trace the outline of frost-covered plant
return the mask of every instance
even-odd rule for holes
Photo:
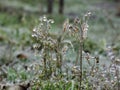
[[[42,56],[41,54],[43,61],[42,59],[44,67],[43,69],[44,73],[44,74],[46,78],[52,75],[53,71],[55,73],[57,68],[58,68],[60,73],[62,72],[62,66],[63,56],[68,49],[68,44],[69,44],[73,47],[71,40],[66,39],[66,36],[69,35],[70,37],[74,37],[77,40],[79,40],[79,44],[80,44],[79,48],[77,52],[78,52],[78,57],[80,57],[80,63],[79,67],[81,67],[77,70],[79,70],[78,74],[80,81],[80,87],[81,89],[82,79],[82,69],[83,49],[84,40],[86,39],[87,35],[88,26],[87,22],[89,17],[91,13],[89,11],[82,19],[78,18],[75,18],[74,22],[73,24],[69,23],[69,19],[68,21],[67,19],[63,25],[63,29],[60,34],[56,37],[52,37],[50,34],[49,30],[50,30],[51,23],[55,22],[54,21],[50,19],[47,19],[45,16],[40,18],[40,24],[33,29],[33,33],[32,37],[34,37],[37,43],[34,46],[34,48],[40,48],[41,50],[41,52]],[[52,66],[52,62],[53,60],[57,60],[55,61],[54,62],[56,66]],[[47,75],[48,73],[49,71],[49,75]],[[75,62],[78,62],[78,58],[77,61]],[[52,57],[53,56],[55,57]],[[56,70],[53,70],[54,69]]]
[[[76,62],[78,62],[78,59],[80,59],[80,63],[79,68],[80,66],[79,70],[80,84],[80,89],[82,86],[82,74],[83,70],[82,69],[83,65],[82,67],[83,61],[82,63],[83,59],[83,46],[84,42],[87,37],[87,33],[88,29],[89,25],[88,27],[88,22],[87,22],[89,18],[89,16],[92,14],[89,12],[85,14],[82,19],[77,17],[77,19],[76,17],[73,24],[70,24],[68,20],[64,23],[64,29],[63,30],[68,32],[69,34],[70,35],[75,37],[77,41],[78,40],[79,41],[78,56],[78,58]],[[75,66],[74,68],[76,68]]]
[[[50,69],[50,74],[52,70],[51,71],[51,66],[52,65],[47,65],[48,62],[50,64],[50,62],[51,64],[50,59],[53,59],[48,57],[50,57],[50,55],[49,51],[53,49],[55,47],[56,43],[56,41],[52,38],[49,36],[49,31],[51,27],[51,23],[55,22],[54,21],[50,19],[48,20],[45,16],[43,17],[42,17],[39,19],[40,21],[39,25],[34,28],[33,31],[32,37],[35,38],[35,39],[37,43],[36,44],[35,43],[33,47],[37,49],[41,49],[41,55],[43,60],[42,60],[44,67],[43,68],[43,72],[46,78],[48,77],[47,73],[48,75],[48,69]],[[47,68],[48,67],[50,68]]]
[[[64,58],[64,55],[68,49],[68,44],[73,47],[73,46],[70,40],[65,39],[65,33],[61,31],[61,33],[57,35],[54,35],[49,32],[49,31],[51,27],[51,25],[54,21],[51,19],[47,19],[45,16],[40,18],[40,22],[39,25],[34,28],[33,31],[32,37],[35,38],[36,42],[37,42],[34,46],[34,48],[39,49],[40,49],[39,51],[42,57],[43,67],[43,77],[44,75],[46,79],[47,78],[53,74],[54,72],[55,76],[57,74],[62,74],[62,62]]]

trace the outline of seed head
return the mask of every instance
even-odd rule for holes
[[[82,27],[83,36],[84,40],[87,36],[87,32],[89,27],[87,23],[83,23],[81,27]]]

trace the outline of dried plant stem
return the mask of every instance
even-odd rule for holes
[[[77,54],[75,65],[76,66],[78,64],[79,58],[80,49],[78,49]]]
[[[61,54],[57,49],[56,54],[57,58],[56,56],[57,60],[57,67],[59,70],[59,74],[63,73],[62,72],[62,67],[61,69],[62,63],[62,55]]]
[[[119,76],[119,70],[117,68],[116,72],[117,70],[116,75],[117,73],[117,86],[118,88],[116,89],[120,90],[120,86],[119,79],[120,81]]]
[[[46,78],[48,77],[46,76],[47,74],[46,75],[47,71],[47,65],[46,67],[47,59],[46,48],[44,51],[43,61],[44,65],[44,70],[43,68],[45,77]]]
[[[61,44],[61,38],[62,40],[61,34],[60,36],[57,40],[58,42],[57,47],[55,51],[56,53],[57,63],[57,67],[59,71],[58,71],[60,75],[62,72],[62,53],[60,52],[61,50],[60,46]]]
[[[83,31],[81,26],[80,35],[80,90],[82,90],[82,63],[83,59],[82,61],[83,54],[82,56],[83,46],[84,41],[83,36]]]
[[[82,56],[83,44],[83,42],[84,41],[80,42],[80,90],[81,90],[82,84],[82,58],[83,54]]]

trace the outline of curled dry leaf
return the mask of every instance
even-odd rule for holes
[[[116,59],[115,62],[117,65],[120,65],[120,59]]]
[[[2,90],[27,90],[27,88],[23,86],[17,85],[13,86],[4,86]]]
[[[21,53],[16,56],[16,57],[20,59],[27,59],[28,57],[28,56],[22,53]]]
[[[28,84],[16,85],[6,85],[4,84],[0,85],[1,89],[0,87],[0,90],[26,90],[30,87],[30,83],[26,83]]]
[[[3,41],[4,39],[4,37],[2,36],[0,36],[0,41]]]

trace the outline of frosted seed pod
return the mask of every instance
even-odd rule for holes
[[[32,34],[32,37],[37,37],[37,35],[36,34]]]
[[[62,50],[63,54],[64,52],[65,54],[68,49],[68,47],[69,46],[65,45]]]
[[[54,23],[54,20],[50,19],[49,18],[48,23]]]
[[[79,24],[80,22],[80,20],[77,16],[74,21],[75,24]]]
[[[43,19],[44,22],[48,21],[47,20],[46,16],[44,16]]]
[[[36,28],[35,29],[34,27],[33,32],[36,32]]]
[[[54,23],[54,20],[51,20],[51,23]]]

